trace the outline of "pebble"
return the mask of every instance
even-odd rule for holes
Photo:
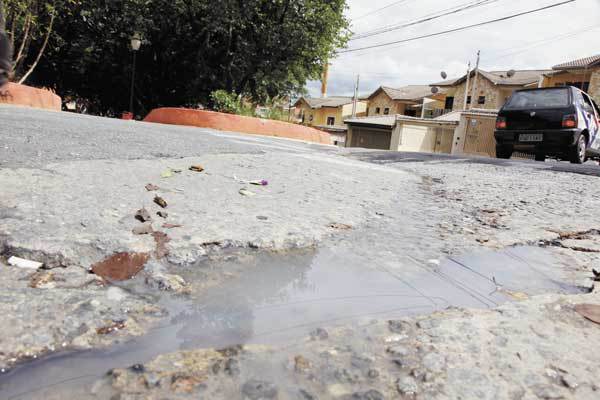
[[[384,400],[385,398],[379,391],[373,390],[368,390],[370,391],[362,392],[357,392],[352,394],[351,399],[354,400]]]
[[[387,350],[388,353],[394,356],[401,357],[401,356],[405,356],[409,354],[409,350],[405,347],[401,346],[396,346],[392,347],[389,347]]]
[[[329,338],[329,334],[328,333],[325,329],[321,328],[318,328],[316,329],[310,333],[310,336],[312,340],[325,340]]]
[[[577,381],[570,375],[562,375],[561,378],[561,383],[566,387],[570,389],[576,389],[579,385]]]
[[[243,385],[241,390],[244,398],[251,400],[266,400],[273,399],[277,398],[278,394],[278,390],[276,386],[270,382],[258,380],[253,379],[248,381]]]
[[[405,333],[411,328],[411,324],[409,322],[400,320],[391,320],[389,321],[388,322],[388,327],[391,332],[401,334],[401,333]]]
[[[294,360],[295,361],[295,365],[294,367],[296,372],[301,373],[308,372],[310,369],[311,365],[310,361],[301,355],[297,355]]]
[[[415,379],[409,376],[401,377],[397,382],[397,388],[400,394],[407,396],[416,394],[418,390],[418,387]]]
[[[429,371],[435,373],[440,373],[444,371],[446,366],[446,362],[445,357],[439,354],[435,353],[430,353],[423,357],[422,363],[424,367]]]

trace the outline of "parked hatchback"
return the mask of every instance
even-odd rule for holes
[[[495,134],[497,158],[510,158],[515,151],[535,155],[536,161],[545,161],[547,156],[580,164],[588,159],[600,159],[600,110],[588,94],[574,87],[554,87],[556,88],[529,89],[516,91],[501,109],[497,118]]]

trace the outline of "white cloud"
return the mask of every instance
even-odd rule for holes
[[[477,49],[482,51],[481,68],[486,70],[507,69],[549,68],[558,63],[600,53],[600,0],[577,0],[572,3],[541,12],[456,33],[375,49],[343,54],[331,61],[329,88],[329,95],[351,95],[356,74],[361,74],[361,94],[370,93],[381,85],[396,87],[409,84],[428,84],[441,80],[440,71],[446,71],[450,77],[465,74],[468,61],[475,62]],[[360,40],[350,41],[349,48],[361,47],[419,36],[489,20],[553,4],[561,0],[496,0],[487,5],[407,28]],[[359,33],[406,21],[412,21],[433,13],[469,2],[469,0],[408,0],[363,18],[358,17],[396,2],[392,0],[348,0],[348,16],[353,22],[353,32]],[[312,82],[307,86],[312,96],[319,96],[320,82]],[[586,32],[581,31],[594,27]]]

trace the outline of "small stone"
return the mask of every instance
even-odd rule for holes
[[[383,395],[379,392],[375,390],[370,390],[366,392],[359,392],[353,393],[352,397],[350,398],[353,400],[383,400],[385,399]]]
[[[163,208],[167,208],[168,204],[167,203],[163,198],[159,196],[155,196],[154,201],[156,204]]]
[[[376,369],[371,369],[370,371],[369,369],[367,376],[371,379],[375,379],[379,377],[380,375],[379,371],[375,370]]]
[[[441,324],[439,320],[431,319],[425,319],[418,322],[417,321],[417,326],[421,329],[429,329],[437,327]]]
[[[579,385],[577,381],[572,376],[568,375],[562,375],[561,378],[561,383],[566,387],[570,389],[576,389]]]
[[[141,373],[145,371],[145,368],[143,364],[135,364],[130,367],[130,370],[137,373]]]
[[[264,400],[273,399],[277,398],[278,392],[277,387],[273,384],[269,382],[257,380],[252,379],[248,381],[243,385],[241,390],[244,398],[251,400]]]
[[[296,372],[299,373],[304,373],[309,371],[311,366],[311,362],[301,355],[297,355],[294,359],[294,367]]]
[[[239,363],[238,361],[232,358],[231,358],[226,361],[225,365],[224,370],[225,373],[231,376],[236,376],[240,374],[240,370]]]
[[[350,393],[349,389],[345,386],[341,384],[334,384],[329,386],[328,386],[327,390],[331,397],[340,397],[345,395],[350,394]]]
[[[532,388],[535,395],[539,398],[543,400],[552,400],[563,399],[564,397],[555,387],[548,385],[543,384],[539,384]]]
[[[159,211],[158,210],[157,215],[160,217],[164,219],[168,218],[168,213],[163,211]]]
[[[300,389],[299,391],[300,397],[301,399],[306,400],[316,400],[317,398],[307,391],[303,389]]]
[[[312,340],[326,340],[329,338],[329,334],[328,333],[325,329],[322,328],[318,328],[316,329],[310,333],[310,336]]]
[[[153,228],[151,223],[146,223],[139,226],[135,227],[132,231],[133,234],[138,235],[145,235],[150,234],[153,232]]]
[[[411,325],[410,323],[405,321],[399,320],[389,320],[388,323],[388,327],[391,332],[396,333],[405,333],[410,329]]]
[[[389,336],[384,339],[385,343],[395,343],[400,342],[408,338],[408,336],[404,335],[391,335],[393,336]]]
[[[397,381],[397,388],[400,394],[406,396],[415,395],[418,391],[418,387],[415,379],[409,376],[401,378]]]
[[[190,172],[191,171],[198,172],[202,172],[204,171],[204,167],[202,165],[196,164],[198,165],[193,165],[189,167]]]
[[[145,187],[147,191],[155,191],[159,190],[159,188],[158,186],[151,183],[150,183],[145,186]]]
[[[150,214],[145,208],[141,208],[143,209],[138,210],[135,215],[135,219],[143,223],[152,221],[152,219]]]
[[[405,347],[401,346],[396,346],[392,347],[389,347],[387,350],[388,353],[392,355],[397,357],[401,357],[405,356],[409,354],[409,350]]]
[[[264,216],[257,216],[256,218],[259,220],[264,221],[268,220],[268,217]]]

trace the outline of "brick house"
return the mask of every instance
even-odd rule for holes
[[[489,72],[479,69],[477,72],[471,71],[467,96],[467,108],[490,109],[499,109],[512,94],[515,90],[532,87],[538,87],[543,78],[544,74],[552,71],[548,70],[522,70],[514,71],[513,75],[509,76],[508,71],[495,71]],[[461,77],[440,82],[430,85],[445,90],[445,103],[444,108],[459,111],[464,109],[464,104],[467,80],[467,74]],[[477,91],[473,99],[471,98],[473,87]]]
[[[383,86],[380,87],[368,97],[368,105],[367,116],[392,115],[421,116],[423,107],[429,110],[435,110],[443,108],[443,102],[444,96],[436,95],[432,94],[430,85],[411,85],[396,89]]]
[[[544,74],[543,87],[567,86],[575,86],[589,93],[594,98],[597,103],[600,103],[600,54],[594,56],[566,62],[555,66],[548,73]]]

